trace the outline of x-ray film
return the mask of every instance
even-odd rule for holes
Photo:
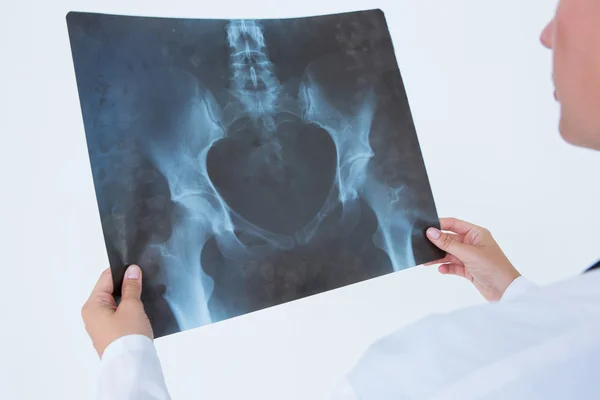
[[[439,222],[406,95],[383,12],[377,10],[291,19],[235,20],[155,18],[69,12],[67,20],[88,149],[106,247],[118,297],[126,265],[140,264],[144,278],[143,301],[157,337],[215,322],[418,265],[443,256],[426,240],[425,229]]]

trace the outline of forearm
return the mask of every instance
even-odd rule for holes
[[[152,342],[149,338],[142,335],[131,335],[120,338],[109,345],[103,353],[101,364],[97,400],[170,400],[159,360]]]

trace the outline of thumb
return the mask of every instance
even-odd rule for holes
[[[142,290],[142,273],[140,267],[136,265],[130,265],[126,270],[123,282],[122,289],[122,299],[134,299],[139,300],[141,296]]]
[[[453,236],[443,232],[435,228],[432,227],[427,230],[426,234],[429,239],[434,245],[450,254],[455,256],[460,259],[466,252],[468,247],[469,246],[465,244],[454,239]]]

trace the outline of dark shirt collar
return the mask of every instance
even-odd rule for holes
[[[586,270],[585,272],[589,272],[591,271],[600,269],[600,261],[598,261],[598,262]]]

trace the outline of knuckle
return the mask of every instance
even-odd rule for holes
[[[484,243],[487,239],[491,237],[491,234],[487,228],[479,227],[477,230],[473,231],[472,239],[474,244],[478,244]]]
[[[135,280],[128,280],[130,281],[125,281],[123,284],[123,291],[137,291],[141,290],[141,284],[139,281]]]
[[[119,306],[119,313],[128,315],[130,316],[134,316],[145,313],[144,307],[142,302],[138,299],[134,298],[124,298],[121,302]]]
[[[84,319],[85,320],[89,313],[89,304],[87,301],[82,307],[80,312],[82,319]]]
[[[456,225],[457,219],[453,217],[447,217],[449,218],[444,218],[444,225],[450,228],[448,229],[450,230]],[[442,220],[439,221],[442,222]]]
[[[122,308],[134,308],[138,307],[143,304],[140,299],[134,298],[123,298],[120,304],[121,309]]]
[[[450,247],[452,243],[452,239],[453,240],[450,235],[444,235],[443,240],[443,247],[446,249]]]

